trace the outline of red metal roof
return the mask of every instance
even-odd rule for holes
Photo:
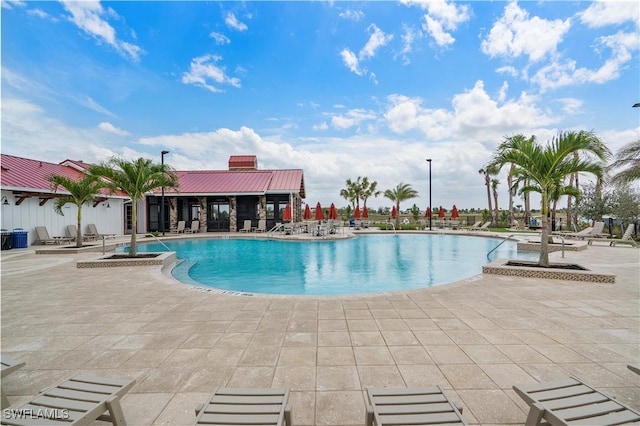
[[[229,170],[240,169],[248,169],[257,170],[257,157],[254,155],[233,155],[229,157],[228,166]]]
[[[178,171],[179,187],[177,191],[165,188],[165,193],[177,194],[219,194],[223,195],[232,194],[252,193],[261,194],[267,191],[273,173],[266,171]]]
[[[281,193],[286,192],[300,192],[301,197],[305,198],[303,172],[301,169],[292,169],[290,170],[270,170],[273,174],[271,181],[269,185],[268,192],[277,192]]]

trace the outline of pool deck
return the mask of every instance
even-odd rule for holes
[[[469,424],[496,425],[524,424],[527,407],[512,389],[512,385],[559,379],[574,375],[640,410],[640,376],[627,369],[627,364],[640,362],[640,250],[625,246],[592,246],[583,251],[567,251],[564,258],[597,271],[617,274],[616,282],[609,284],[485,275],[479,275],[448,285],[410,291],[358,296],[230,296],[196,290],[163,274],[159,266],[76,269],[76,260],[96,259],[97,253],[34,254],[37,247],[1,252],[1,352],[27,364],[1,381],[13,406],[29,400],[41,390],[79,371],[112,377],[136,378],[136,384],[122,402],[129,425],[172,425],[193,424],[195,406],[204,401],[216,386],[249,387],[290,387],[294,425],[364,425],[367,387],[403,387],[441,385],[448,397],[464,406],[463,416]],[[552,253],[551,260],[560,259],[560,253]]]

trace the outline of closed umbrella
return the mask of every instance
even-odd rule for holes
[[[452,219],[458,219],[459,215],[457,207],[454,204],[452,210],[451,215]]]
[[[424,217],[426,218],[430,218],[431,216],[431,209],[427,207],[427,209],[426,209]]]
[[[444,219],[445,217],[445,212],[441,205],[439,208],[438,216],[440,219]]]
[[[392,218],[396,218],[398,214],[398,213],[395,206],[393,206],[391,214]]]
[[[325,219],[324,215],[320,202],[318,202],[316,206],[315,213],[315,220],[316,220],[320,221]]]
[[[290,204],[288,202],[285,208],[283,215],[282,220],[288,222],[292,221],[292,209]]]
[[[360,219],[361,217],[361,212],[359,206],[356,206],[356,209],[354,213],[354,218],[356,219]]]
[[[368,210],[366,206],[366,204],[363,208],[362,213],[362,218],[368,219],[369,215],[368,217]]]
[[[311,209],[308,203],[306,205],[303,217],[305,220],[309,220],[313,218],[312,214]]]
[[[330,207],[329,213],[329,217],[327,217],[331,220],[336,220],[338,216],[336,207],[335,206],[333,202]]]

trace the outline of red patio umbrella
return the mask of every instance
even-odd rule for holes
[[[320,202],[318,202],[316,206],[315,213],[315,220],[316,220],[320,221],[325,219],[324,215]]]
[[[452,210],[451,215],[452,219],[458,219],[459,215],[457,207],[454,204]]]
[[[362,213],[362,218],[368,219],[369,215],[368,217],[368,210],[366,206],[366,204],[363,208]]]
[[[398,214],[398,213],[395,206],[393,206],[391,214],[392,218],[396,218]]]
[[[354,218],[356,219],[360,219],[361,217],[361,212],[359,206],[356,206],[356,209],[354,213]]]
[[[288,202],[285,207],[282,219],[284,221],[292,221],[292,211],[291,206]]]
[[[438,216],[440,219],[444,219],[445,217],[445,212],[441,205],[439,208]]]
[[[426,218],[430,218],[431,216],[431,209],[428,207],[427,206],[424,217]]]
[[[338,216],[336,207],[335,206],[333,202],[330,207],[328,219],[332,220],[336,220]]]
[[[310,204],[306,204],[306,205],[303,217],[305,220],[309,220],[313,217],[312,214],[311,209],[309,205]]]

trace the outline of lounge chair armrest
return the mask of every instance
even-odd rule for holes
[[[292,409],[290,404],[286,404],[285,406],[284,413],[284,421],[286,426],[292,426],[291,413]]]
[[[195,412],[196,416],[197,417],[200,412],[204,409],[205,405],[204,403],[198,403],[195,408]]]

